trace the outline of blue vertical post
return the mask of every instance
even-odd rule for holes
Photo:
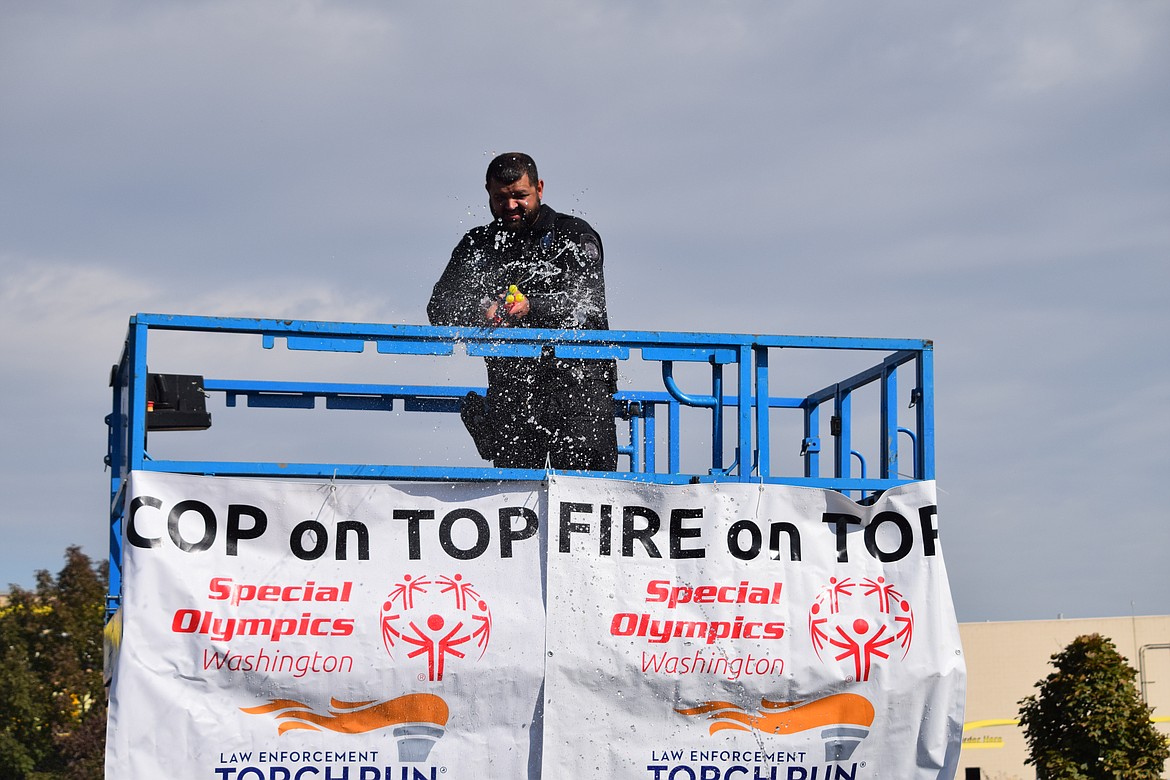
[[[107,598],[107,618],[120,602],[123,564],[122,534],[127,502],[128,479],[131,472],[142,467],[145,460],[146,401],[147,368],[146,361],[147,326],[139,322],[137,317],[131,317],[124,354],[115,375],[114,409],[111,414],[109,453],[111,473],[111,488],[109,542],[109,568]]]
[[[656,450],[655,445],[656,431],[655,404],[647,402],[642,407],[644,416],[645,428],[645,446],[644,450],[645,460],[645,471],[649,473],[656,473]]]
[[[630,414],[630,472],[638,472],[642,471],[641,464],[642,442],[642,428],[640,415]]]
[[[879,477],[884,478],[896,478],[899,470],[898,457],[898,431],[897,382],[896,367],[887,362],[883,366],[881,385],[881,412],[880,427],[883,444],[881,452]]]
[[[768,381],[768,347],[754,347],[755,354],[756,442],[757,449],[756,454],[757,473],[762,478],[770,477],[770,393]]]
[[[919,354],[917,369],[918,390],[916,403],[918,435],[917,440],[918,454],[915,478],[923,480],[935,480],[935,451],[933,372],[933,344],[928,342]]]
[[[712,360],[712,395],[714,402],[712,409],[712,472],[723,470],[723,367],[713,355]]]
[[[840,478],[849,478],[851,473],[851,460],[852,456],[851,435],[852,420],[851,415],[851,390],[842,390],[838,387],[835,402],[835,409],[837,432],[834,437],[835,441],[834,457],[835,461],[835,477]]]
[[[107,582],[106,617],[111,617],[118,607],[121,590],[122,558],[122,522],[125,506],[125,442],[128,420],[127,394],[129,370],[129,351],[123,354],[119,363],[114,369],[111,413],[107,419],[108,432],[107,464],[110,469],[110,489],[108,541],[109,559]]]
[[[141,469],[145,461],[146,433],[146,391],[148,370],[147,365],[147,326],[138,322],[136,318],[132,318],[127,341],[128,365],[130,370],[129,383],[130,418],[126,429],[127,433],[126,450],[127,473],[124,478],[132,471]]]
[[[804,410],[804,445],[803,449],[804,461],[804,476],[811,478],[820,478],[820,449],[819,442],[820,420],[820,404],[806,399]]]
[[[750,345],[741,345],[737,351],[737,385],[738,393],[737,416],[737,453],[739,481],[748,481],[752,475],[753,452],[752,436],[753,432],[753,372],[752,349]]]
[[[125,378],[127,371],[126,354],[114,368],[112,379],[112,394],[111,413],[106,419],[108,430],[107,465],[110,469],[110,496],[112,504],[119,491],[123,475],[123,461],[124,455],[123,442],[127,420],[124,409],[125,389]]]
[[[669,473],[674,474],[681,473],[680,442],[681,438],[680,421],[680,403],[673,399],[668,402],[668,425],[669,441],[668,461]]]

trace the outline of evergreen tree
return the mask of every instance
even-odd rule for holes
[[[55,579],[47,570],[38,572],[35,590],[11,586],[0,612],[0,780],[34,780],[56,778],[83,780],[102,777],[106,704],[102,670],[102,658],[106,564],[96,566],[77,546],[66,550],[66,564]]]
[[[1112,641],[1098,634],[1080,636],[1050,659],[1056,671],[1035,684],[1040,693],[1021,699],[1020,721],[1030,750],[1027,762],[1036,766],[1038,780],[1158,780],[1170,751],[1166,737],[1156,730],[1150,719],[1151,711],[1141,700],[1134,682],[1137,673],[1117,651]]]

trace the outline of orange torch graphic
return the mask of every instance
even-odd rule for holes
[[[446,702],[436,695],[424,693],[411,693],[390,700],[349,702],[331,699],[329,710],[324,713],[317,712],[309,705],[290,699],[275,699],[264,705],[240,709],[245,713],[258,715],[273,714],[280,722],[278,734],[301,729],[317,731],[326,730],[347,734],[358,734],[391,727],[398,744],[399,760],[403,762],[420,762],[426,760],[432,747],[444,734],[449,712]]]
[[[690,716],[704,716],[714,721],[709,728],[710,735],[725,730],[753,731],[770,734],[790,734],[821,728],[820,736],[825,740],[826,761],[839,761],[848,759],[861,741],[868,735],[876,713],[870,701],[860,695],[849,693],[838,693],[810,701],[778,702],[761,699],[761,711],[753,713],[733,703],[724,701],[709,701],[692,708],[676,709],[679,714]]]

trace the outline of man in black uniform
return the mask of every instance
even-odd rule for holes
[[[540,202],[544,187],[532,158],[522,153],[506,153],[495,158],[487,168],[486,183],[493,223],[473,229],[462,238],[432,293],[427,312],[432,325],[607,330],[601,237],[582,219],[559,213]],[[488,392],[486,400],[473,393],[464,400],[463,417],[481,455],[501,468],[544,468],[547,462],[555,469],[616,470],[617,449],[612,396],[616,389],[616,366],[612,360],[557,359],[546,346],[540,358],[487,358]]]

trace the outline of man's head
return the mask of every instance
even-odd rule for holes
[[[505,229],[516,230],[533,225],[540,207],[543,188],[534,160],[527,154],[515,152],[498,155],[488,166],[485,185],[489,196],[489,205],[492,215]]]

